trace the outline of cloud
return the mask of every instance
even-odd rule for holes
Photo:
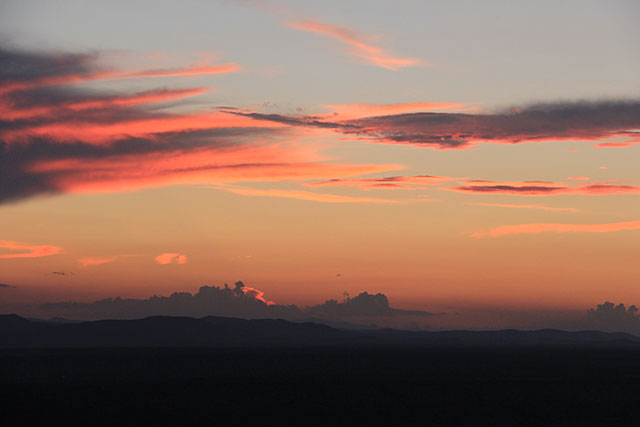
[[[178,253],[164,253],[159,255],[154,258],[158,264],[164,265],[169,264],[178,264],[182,265],[187,263],[188,259],[186,255]]]
[[[101,265],[114,262],[118,259],[118,256],[114,256],[110,257],[88,257],[80,258],[77,262],[84,268],[94,266]]]
[[[334,130],[357,139],[372,142],[392,144],[405,144],[442,149],[455,149],[468,148],[477,143],[492,143],[513,144],[529,142],[542,142],[572,140],[587,141],[600,141],[615,138],[630,138],[629,131],[640,128],[640,100],[606,100],[602,101],[583,101],[534,104],[494,113],[419,112],[363,117],[342,121],[339,117],[297,116],[268,115],[256,113],[243,115],[261,121],[269,121],[296,126],[321,127]]]
[[[335,318],[364,317],[388,317],[396,315],[433,316],[434,313],[422,311],[403,310],[392,308],[389,304],[388,298],[383,293],[371,294],[365,291],[352,298],[347,295],[343,302],[339,302],[336,300],[329,300],[322,304],[313,306],[309,308],[309,312],[316,316]]]
[[[95,64],[100,55],[96,52],[86,54],[56,53],[39,53],[18,51],[4,48],[0,48],[0,64],[10,64],[10,66],[3,66],[0,72],[0,95],[12,92],[53,86],[64,85],[94,80],[171,77],[216,74],[227,73],[236,71],[240,68],[235,64],[228,64],[216,66],[198,64],[183,68],[143,70],[137,71],[126,71],[98,68]]]
[[[219,74],[233,72],[241,68],[235,64],[226,64],[228,65],[214,66],[204,66],[196,65],[185,68],[167,69],[159,69],[145,70],[119,74],[113,76],[112,78],[151,78],[166,77],[187,76],[202,75]]]
[[[347,120],[376,116],[392,115],[402,113],[425,111],[448,110],[460,111],[475,108],[463,103],[448,103],[444,102],[438,103],[417,102],[413,103],[383,104],[368,104],[362,103],[326,105],[323,107],[331,112],[329,117],[334,119]]]
[[[373,44],[375,37],[364,35],[350,28],[338,26],[314,20],[306,20],[302,21],[296,21],[288,23],[288,26],[294,29],[313,33],[322,36],[331,38],[339,41],[349,48],[347,52],[349,54],[362,59],[368,64],[384,68],[390,70],[397,70],[401,68],[424,64],[424,62],[416,58],[403,58],[397,57],[377,46]]]
[[[511,225],[502,226],[494,228],[488,231],[473,233],[471,236],[475,238],[494,237],[498,237],[513,234],[536,234],[546,232],[564,233],[569,232],[603,233],[612,232],[623,231],[640,230],[640,221],[629,221],[625,222],[608,223],[594,224],[564,224],[542,223]]]
[[[407,189],[412,190],[425,188],[429,186],[438,185],[444,181],[457,180],[455,178],[427,175],[418,175],[414,176],[393,176],[373,178],[339,178],[328,180],[308,183],[307,186],[315,187],[340,186],[347,186],[360,188],[365,190],[372,189]]]
[[[542,205],[529,205],[510,204],[490,203],[467,203],[467,205],[472,206],[497,207],[503,208],[524,209],[532,209],[539,210],[556,211],[579,212],[579,209],[575,208],[569,208],[553,207]]]
[[[216,71],[196,66],[178,70],[129,73],[116,70],[105,70],[96,65],[99,54],[83,55],[31,53],[11,51],[0,47],[0,109],[0,204],[42,195],[75,192],[131,191],[144,188],[182,184],[215,184],[236,182],[320,179],[363,174],[397,169],[396,165],[331,164],[316,152],[318,146],[298,144],[296,138],[303,132],[290,124],[256,119],[219,110],[184,112],[177,113],[150,104],[178,100],[205,93],[205,88],[177,89],[155,89],[131,94],[113,93],[72,86],[74,82],[110,77],[177,76]]]
[[[640,144],[640,131],[623,131],[618,133],[618,136],[623,137],[630,138],[626,140],[621,142],[607,142],[594,145],[597,148],[616,148],[634,146],[632,145]]]
[[[598,304],[595,309],[592,308],[587,311],[587,324],[590,328],[604,331],[615,332],[628,332],[637,334],[640,333],[640,317],[638,314],[638,308],[633,304],[627,309],[624,304],[614,304],[608,301],[602,304]]]
[[[592,195],[629,194],[640,194],[640,187],[628,185],[618,185],[606,183],[597,183],[574,187],[569,187],[562,183],[539,181],[507,182],[498,182],[482,180],[472,180],[466,182],[465,185],[445,188],[453,191],[469,193],[521,195],[538,196],[565,194]]]
[[[59,247],[50,245],[35,245],[19,242],[2,240],[4,241],[0,241],[0,248],[9,250],[12,253],[0,253],[0,259],[32,258],[42,257],[54,255],[62,253],[63,249]]]
[[[288,198],[309,201],[329,203],[361,203],[384,204],[394,204],[399,202],[395,200],[376,198],[357,197],[323,193],[315,193],[306,191],[296,190],[264,189],[238,188],[224,187],[222,189],[229,192],[247,196],[270,197]]]
[[[127,319],[158,315],[202,317],[212,315],[252,319],[259,318],[277,318],[295,321],[312,321],[336,326],[353,327],[369,327],[373,324],[399,327],[415,321],[420,322],[427,318],[438,314],[424,311],[402,310],[391,307],[386,296],[380,293],[374,294],[363,292],[353,298],[347,298],[341,302],[329,300],[322,304],[302,308],[295,305],[283,305],[267,299],[264,292],[256,288],[247,286],[239,280],[234,287],[225,286],[201,286],[197,293],[176,292],[168,296],[155,296],[145,299],[108,298],[89,303],[67,302],[45,303],[40,308],[44,314],[76,319]]]
[[[9,285],[4,283],[0,283],[0,289],[3,288],[15,288],[15,286]]]

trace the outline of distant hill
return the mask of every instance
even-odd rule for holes
[[[491,347],[530,346],[534,347],[629,346],[640,346],[640,338],[626,333],[609,333],[597,331],[584,331],[574,332],[555,330],[522,331],[518,330],[476,331],[455,331],[419,332],[388,329],[362,331],[338,329],[314,323],[300,323],[272,319],[250,320],[210,316],[201,318],[157,316],[134,320],[106,320],[70,323],[36,321],[25,319],[16,315],[0,315],[0,348],[29,347],[214,347],[294,347],[317,346],[452,347]]]

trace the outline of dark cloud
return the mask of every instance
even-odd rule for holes
[[[236,282],[235,287],[202,286],[197,293],[176,292],[167,297],[163,296],[155,296],[145,299],[137,299],[109,298],[89,303],[67,302],[46,303],[39,308],[49,315],[76,319],[100,319],[111,318],[128,319],[159,315],[202,317],[210,315],[253,319],[262,318],[278,318],[296,321],[313,321],[337,326],[404,325],[435,314],[428,312],[396,309],[390,306],[387,297],[383,294],[369,294],[365,291],[354,298],[348,298],[341,302],[329,300],[324,303],[310,307],[301,308],[295,305],[279,305],[264,299],[261,291],[246,286],[241,282]]]
[[[15,288],[15,286],[9,285],[4,283],[0,283],[0,288]]]
[[[547,186],[539,185],[524,185],[520,186],[508,185],[472,185],[470,186],[464,186],[454,187],[455,191],[482,193],[521,193],[530,194],[534,193],[547,194],[560,192],[566,190],[566,187]]]
[[[353,298],[348,297],[342,302],[333,299],[329,300],[322,304],[311,307],[307,311],[317,316],[332,318],[345,318],[357,316],[382,317],[387,317],[400,315],[423,316],[434,316],[433,312],[402,310],[390,307],[388,299],[383,293],[371,294],[367,292],[363,292]]]
[[[586,101],[545,103],[535,104],[502,112],[481,114],[424,112],[368,117],[343,121],[332,121],[314,116],[287,116],[253,113],[236,113],[259,120],[267,120],[297,126],[332,128],[340,132],[376,142],[410,144],[440,148],[463,148],[478,142],[497,142],[510,144],[551,140],[599,140],[617,136],[626,137],[633,136],[630,132],[640,127],[640,100],[606,100],[590,102]]]
[[[81,54],[55,53],[32,53],[0,47],[0,83],[6,85],[21,83],[30,83],[44,79],[55,79],[79,77],[87,76],[96,71],[94,63],[97,58],[97,53]]]
[[[280,123],[294,126],[322,128],[329,129],[334,129],[346,131],[360,129],[357,125],[345,123],[339,123],[327,121],[319,116],[288,116],[279,114],[249,113],[241,112],[234,110],[229,110],[228,112],[236,115],[249,118],[260,121],[266,121]]]
[[[640,334],[640,318],[638,308],[633,304],[627,309],[624,304],[615,304],[608,301],[600,304],[594,309],[592,308],[587,311],[587,323],[589,327],[593,329],[611,332],[627,332],[636,334]]]
[[[86,179],[81,170],[75,170],[73,165],[92,161],[97,163],[91,174],[95,179],[115,180],[119,169],[117,163],[127,156],[196,155],[206,150],[220,152],[261,141],[282,137],[289,132],[285,129],[263,128],[256,126],[220,126],[214,117],[201,114],[180,114],[167,112],[148,104],[169,101],[203,92],[197,89],[177,90],[160,89],[130,94],[116,93],[73,87],[70,83],[97,78],[107,72],[96,65],[98,54],[79,54],[20,52],[0,47],[0,183],[0,204],[41,195],[62,193],[67,191],[65,183]],[[256,167],[244,161],[237,164],[218,164],[212,154],[209,163],[203,164],[202,159],[195,165],[186,164],[171,172],[175,174],[223,168]],[[70,162],[62,168],[38,169],[44,162],[50,164],[57,161]],[[174,128],[155,130],[157,124],[177,122]],[[150,123],[148,130],[134,131],[145,121]],[[144,174],[140,180],[154,178]]]
[[[626,194],[635,194],[640,193],[640,187],[628,185],[619,185],[604,183],[598,183],[580,186],[570,187],[560,183],[537,181],[528,181],[508,183],[504,183],[481,180],[465,181],[465,185],[445,188],[454,191],[470,193],[488,193],[501,194],[524,195],[549,195],[566,194],[593,195]]]

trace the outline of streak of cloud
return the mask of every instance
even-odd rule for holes
[[[348,47],[347,53],[363,60],[367,63],[390,70],[397,70],[401,68],[414,66],[425,63],[417,58],[404,58],[398,57],[373,44],[376,38],[362,34],[350,28],[330,24],[314,20],[297,21],[289,22],[288,26],[294,29],[313,33],[322,36],[337,40]]]
[[[0,253],[0,259],[34,258],[56,255],[62,253],[63,249],[59,247],[51,245],[36,245],[13,241],[2,240],[0,243],[0,248],[9,250],[11,253]]]
[[[394,200],[377,198],[359,197],[322,193],[316,193],[307,191],[295,190],[271,189],[237,188],[226,187],[222,187],[223,190],[236,194],[248,196],[288,198],[309,201],[328,203],[355,203],[378,204],[396,204],[401,202]]]
[[[514,234],[537,234],[545,232],[563,233],[574,232],[597,233],[604,233],[624,231],[640,230],[640,221],[629,221],[625,222],[608,223],[594,224],[564,224],[542,223],[511,225],[500,226],[487,231],[473,233],[471,236],[475,238],[498,237]]]
[[[605,183],[597,183],[574,187],[569,187],[561,183],[538,181],[508,182],[499,182],[479,180],[467,181],[465,185],[445,188],[446,189],[459,192],[483,194],[502,194],[517,195],[540,196],[564,194],[591,195],[634,194],[640,194],[640,187],[629,185],[620,185]]]
[[[493,207],[503,208],[522,209],[547,210],[545,211],[563,211],[575,213],[580,211],[576,208],[553,207],[542,205],[533,205],[529,204],[525,205],[513,204],[487,203],[467,203],[466,205],[472,206]]]

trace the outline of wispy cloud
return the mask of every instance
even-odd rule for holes
[[[401,68],[424,64],[424,62],[416,58],[400,57],[394,55],[380,47],[374,44],[376,37],[365,35],[350,28],[334,25],[314,20],[304,20],[300,21],[289,22],[288,26],[294,29],[313,33],[322,36],[337,40],[348,47],[347,53],[356,57],[360,58],[369,64],[391,70],[397,70]]]
[[[361,203],[384,204],[393,204],[400,203],[399,201],[386,199],[365,197],[359,197],[322,193],[316,193],[307,191],[295,190],[271,189],[237,188],[224,187],[220,189],[236,194],[248,196],[269,197],[287,198],[317,202],[332,203]]]
[[[515,204],[488,203],[487,203],[466,203],[466,205],[472,206],[495,207],[501,208],[524,209],[544,210],[549,211],[562,211],[571,212],[575,213],[580,211],[576,208],[554,207],[542,205],[535,205],[529,204],[525,205]]]
[[[2,240],[0,243],[0,248],[9,250],[11,253],[0,253],[0,259],[32,258],[42,257],[54,255],[62,253],[63,249],[59,247],[51,245],[36,245],[13,241]]]
[[[357,187],[365,190],[374,189],[403,189],[414,190],[426,188],[430,186],[439,185],[446,181],[458,180],[455,178],[427,175],[417,175],[415,176],[393,176],[373,178],[339,178],[323,181],[307,183],[307,186],[315,187],[342,186]]]
[[[640,187],[629,185],[620,185],[605,183],[597,183],[574,187],[569,187],[562,183],[539,181],[507,182],[499,182],[480,180],[467,181],[464,185],[446,188],[449,190],[468,193],[487,194],[501,194],[518,195],[539,196],[565,194],[588,195],[632,194],[640,194]]]
[[[543,223],[508,225],[497,227],[487,231],[473,233],[471,236],[475,238],[497,237],[514,234],[536,234],[546,232],[564,233],[571,232],[602,233],[635,230],[640,230],[640,221],[628,221],[626,222],[607,223],[595,224],[563,224]]]

